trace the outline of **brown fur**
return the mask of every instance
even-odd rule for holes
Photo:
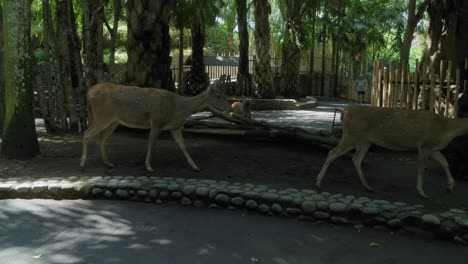
[[[328,167],[335,159],[353,149],[356,149],[353,161],[357,172],[362,184],[368,189],[373,190],[368,184],[362,173],[361,167],[361,162],[367,152],[368,148],[373,144],[392,150],[413,151],[418,153],[418,175],[417,188],[418,192],[421,196],[426,197],[422,188],[422,176],[426,161],[430,157],[439,162],[444,169],[447,176],[449,189],[453,189],[453,179],[448,168],[447,161],[440,151],[444,149],[454,137],[468,133],[468,119],[452,119],[427,111],[403,110],[398,109],[356,105],[345,108],[342,115],[343,129],[343,135],[340,144],[330,152],[317,179],[316,185],[319,187]]]
[[[104,163],[110,167],[114,165],[108,160],[104,145],[106,141],[118,125],[122,125],[133,128],[151,129],[150,135],[148,143],[147,156],[145,163],[148,171],[152,171],[150,163],[152,145],[158,136],[162,131],[171,131],[174,139],[184,153],[188,162],[194,170],[198,170],[185,148],[181,131],[183,125],[188,116],[196,112],[201,111],[209,106],[222,107],[225,111],[229,106],[220,87],[220,81],[215,81],[205,92],[193,97],[184,97],[163,89],[151,88],[144,88],[120,85],[109,83],[100,83],[90,87],[87,93],[88,107],[89,108],[92,122],[89,128],[84,132],[83,151],[80,165],[84,168],[85,164],[87,151],[87,143],[93,138],[97,136],[100,142],[101,153]]]

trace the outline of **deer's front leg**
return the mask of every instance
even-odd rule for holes
[[[151,168],[151,163],[152,147],[158,136],[159,136],[160,130],[159,128],[152,127],[150,133],[148,141],[147,152],[145,163],[146,169],[147,171],[152,172],[154,171],[152,167]]]
[[[194,162],[187,151],[185,145],[184,140],[182,134],[181,127],[180,129],[172,130],[171,132],[174,139],[177,144],[182,151],[187,161],[192,168],[192,169],[196,171],[200,171],[200,170],[196,164]]]

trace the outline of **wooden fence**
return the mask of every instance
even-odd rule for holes
[[[371,91],[368,96],[372,105],[382,107],[389,107],[402,109],[427,110],[449,117],[455,118],[457,116],[461,86],[466,87],[467,85],[466,80],[461,84],[460,75],[460,69],[455,67],[451,61],[447,62],[441,61],[439,67],[426,64],[420,65],[416,61],[416,68],[413,73],[409,70],[407,65],[403,64],[403,67],[395,67],[391,64],[386,64],[377,61],[374,65],[372,82]],[[468,70],[468,61],[465,61],[465,71]],[[350,98],[355,99],[355,92]]]

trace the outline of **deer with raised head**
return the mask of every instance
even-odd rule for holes
[[[199,167],[195,164],[186,149],[182,133],[182,128],[187,118],[192,114],[211,106],[228,112],[229,106],[221,87],[218,79],[203,92],[196,96],[190,97],[181,96],[166,90],[154,88],[144,88],[106,83],[100,83],[90,87],[87,93],[88,109],[90,113],[92,124],[84,133],[82,156],[80,166],[84,169],[86,160],[88,142],[95,137],[98,138],[102,159],[105,165],[109,167],[115,166],[109,160],[105,148],[105,144],[118,125],[123,125],[131,128],[150,129],[145,164],[147,171],[153,172],[151,164],[152,147],[158,136],[163,131],[170,131],[175,141],[183,153],[192,170],[199,171]]]
[[[384,108],[369,106],[355,106],[347,106],[343,111],[342,116],[343,135],[341,141],[337,147],[330,151],[326,160],[316,180],[316,186],[319,188],[329,165],[337,158],[356,148],[353,160],[354,165],[361,182],[369,191],[373,190],[368,184],[361,170],[361,162],[372,144],[388,149],[402,151],[417,151],[417,190],[420,196],[427,198],[422,186],[422,179],[427,160],[431,158],[438,162],[443,168],[447,177],[449,192],[453,189],[454,181],[450,172],[447,161],[441,152],[455,137],[468,133],[468,119],[451,119],[428,111],[408,110],[402,110],[391,108]]]
[[[230,116],[235,118],[236,116],[244,118],[251,118],[251,105],[249,101],[241,100],[243,101],[239,101],[232,103],[231,108]]]

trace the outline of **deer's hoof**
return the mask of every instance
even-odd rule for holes
[[[419,193],[420,197],[426,199],[430,198],[424,193]]]
[[[150,168],[146,168],[147,171],[150,172],[154,172],[154,169]]]
[[[193,167],[193,169],[192,167],[193,171],[199,172],[201,170],[197,167]]]
[[[321,190],[321,184],[320,183],[316,183],[315,185],[318,190]]]
[[[366,187],[366,188],[368,192],[375,192],[375,189],[369,186]]]
[[[115,167],[113,163],[109,162],[106,162],[105,165],[109,168],[114,168]]]
[[[84,172],[86,168],[84,167],[86,166],[81,166],[80,164],[80,168],[81,172]]]

